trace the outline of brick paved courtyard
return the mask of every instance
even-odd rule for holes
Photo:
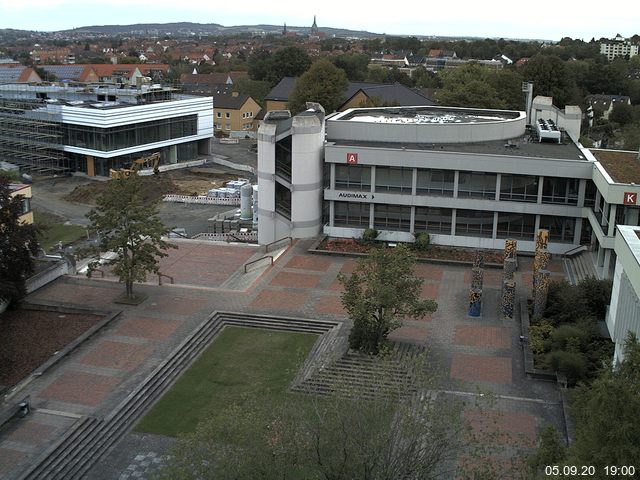
[[[112,303],[123,292],[123,286],[111,279],[62,278],[29,296],[31,302],[42,301],[122,312],[110,324],[44,375],[31,381],[19,395],[30,394],[35,416],[11,423],[0,432],[0,476],[10,480],[44,448],[67,431],[81,415],[104,417],[204,320],[214,311],[246,312],[312,318],[347,320],[340,299],[342,288],[337,279],[339,273],[350,274],[357,263],[353,258],[308,254],[309,241],[298,241],[283,254],[272,267],[264,265],[247,288],[222,287],[230,278],[241,277],[244,263],[262,254],[256,248],[184,242],[163,261],[162,272],[176,279],[176,285],[158,285],[154,280],[135,288],[149,297],[137,307]],[[470,267],[423,264],[416,265],[416,273],[426,280],[420,296],[438,301],[438,310],[423,320],[407,319],[402,327],[391,334],[393,340],[427,346],[442,378],[442,388],[457,398],[475,398],[479,391],[490,392],[497,400],[488,417],[469,410],[465,414],[474,429],[499,432],[493,436],[508,443],[507,438],[519,437],[519,444],[530,449],[543,426],[552,423],[563,426],[558,393],[554,385],[527,380],[523,373],[522,354],[517,341],[519,327],[516,321],[498,317],[500,270],[486,270],[482,314],[477,318],[468,317],[468,291],[470,284]],[[128,472],[146,472],[144,462],[153,462],[169,444],[156,439],[129,436],[91,472],[91,478],[97,480],[115,479]],[[530,284],[530,260],[524,258],[516,275],[519,295],[527,295]],[[562,276],[561,266],[552,262],[553,275]]]

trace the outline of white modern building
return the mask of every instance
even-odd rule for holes
[[[173,89],[156,85],[146,85],[136,88],[120,88],[109,85],[14,85],[0,85],[0,154],[10,162],[25,166],[85,172],[89,175],[109,175],[109,168],[118,168],[130,164],[132,160],[153,152],[160,152],[163,164],[196,159],[200,155],[209,153],[210,140],[213,136],[213,101],[211,97],[197,97],[177,94]]]
[[[617,257],[614,277],[611,301],[606,320],[608,329],[612,339],[615,343],[614,363],[624,360],[624,343],[628,332],[632,332],[640,339],[640,228],[631,226],[618,226],[618,233],[615,240],[615,250]]]
[[[600,43],[600,53],[607,56],[607,59],[610,61],[617,57],[624,57],[628,56],[630,58],[639,54],[639,45],[632,43],[618,34],[615,39]]]
[[[258,144],[259,210],[259,242],[264,244],[286,236],[305,238],[323,233],[332,237],[360,237],[366,228],[378,229],[380,240],[413,242],[415,233],[428,232],[435,244],[477,248],[502,249],[506,238],[519,239],[518,250],[534,252],[535,232],[542,227],[550,231],[550,253],[562,254],[582,246],[589,250],[599,276],[611,277],[615,263],[614,244],[617,224],[637,225],[640,188],[640,166],[631,152],[590,151],[578,144],[580,113],[576,106],[560,111],[539,97],[533,103],[530,126],[525,112],[447,107],[392,107],[351,109],[327,117],[316,107],[290,119],[285,112],[272,113],[260,127]]]

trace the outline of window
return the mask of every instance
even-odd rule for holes
[[[393,167],[376,167],[376,192],[397,192],[407,194],[411,194],[412,186],[413,169],[409,168]]]
[[[449,235],[451,234],[451,229],[452,209],[448,208],[420,207],[416,207],[415,212],[415,232],[439,233]]]
[[[226,123],[225,126],[225,130],[230,130],[231,128],[231,127],[230,123]]]
[[[385,230],[410,231],[411,207],[406,206],[394,205],[376,204],[374,207],[374,228]]]
[[[251,110],[251,112],[249,112],[249,116],[251,119],[254,115],[254,114]]]
[[[109,128],[101,128],[68,124],[62,124],[64,145],[73,146],[103,151],[111,151],[173,139],[197,135],[197,115],[189,115],[187,116],[175,117]]]
[[[218,118],[221,118],[222,116],[221,112],[218,111],[216,114],[217,119]]]
[[[335,167],[335,189],[356,190],[361,190],[370,191],[371,167],[363,166],[340,165],[336,164]]]
[[[230,114],[229,112],[225,112],[225,117],[226,119],[230,119]]]
[[[586,180],[585,198],[584,205],[586,207],[595,207],[595,201],[597,192],[597,188],[592,180]]]
[[[222,123],[216,123],[216,129],[222,129]]]
[[[501,180],[501,187],[500,200],[507,200],[523,202],[529,202],[536,203],[538,196],[538,188],[539,176],[513,175],[502,175]]]
[[[369,224],[369,218],[370,204],[366,203],[346,202],[340,202],[336,201],[334,204],[334,226],[341,227],[368,228]]]
[[[455,172],[453,171],[432,169],[417,169],[417,186],[416,193],[419,195],[438,195],[452,197],[454,189]]]
[[[527,240],[534,240],[535,222],[535,215],[528,214],[514,213],[509,212],[507,213],[500,212],[498,215],[497,234],[497,238],[511,238]]]
[[[493,173],[475,172],[470,172],[460,171],[459,175],[458,192],[458,197],[465,197],[480,198],[495,199],[497,174]]]
[[[549,216],[541,215],[540,218],[540,228],[549,230],[550,240],[560,243],[573,243],[576,219],[572,217]]]
[[[543,191],[542,202],[547,203],[577,205],[578,201],[578,195],[579,179],[573,178],[545,177],[543,181]]]
[[[275,149],[275,174],[291,182],[292,163],[291,165],[292,159],[292,136],[288,136],[276,142]]]
[[[492,237],[493,231],[493,226],[494,212],[458,209],[457,208],[456,216],[456,223],[455,232],[456,236],[467,236]]]
[[[290,220],[291,216],[291,192],[289,189],[277,182],[275,184],[275,211],[279,214]]]

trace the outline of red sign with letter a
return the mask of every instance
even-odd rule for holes
[[[629,192],[625,192],[624,195],[624,204],[627,205],[636,205],[637,203],[637,193]]]
[[[347,164],[352,165],[357,165],[358,163],[358,154],[356,153],[347,153]]]

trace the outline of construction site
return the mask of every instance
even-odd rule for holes
[[[61,115],[42,107],[42,100],[10,99],[0,96],[0,158],[4,161],[20,166],[21,171],[28,173],[47,174],[56,174],[63,173],[69,170],[64,158],[61,123]]]

